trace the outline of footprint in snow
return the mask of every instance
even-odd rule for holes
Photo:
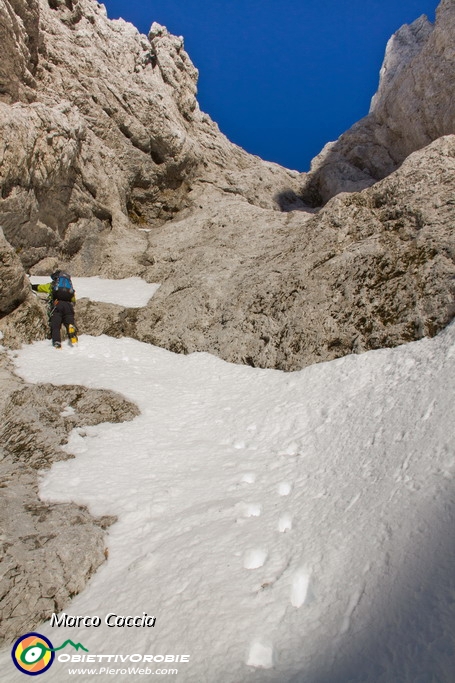
[[[286,513],[282,515],[281,515],[279,519],[278,526],[278,531],[282,533],[292,529],[292,517],[290,514]]]
[[[244,449],[246,448],[246,444],[245,441],[241,440],[236,440],[233,444],[234,448],[239,450]]]
[[[251,667],[268,669],[273,666],[273,646],[257,640],[251,644],[246,664]]]
[[[295,573],[293,577],[291,591],[291,603],[294,607],[299,608],[304,605],[308,595],[311,575],[310,571],[305,567],[300,567]]]
[[[244,512],[245,517],[259,517],[261,514],[262,510],[262,506],[259,504],[250,504],[246,506],[245,513]]]
[[[295,441],[290,443],[284,451],[284,454],[290,456],[294,456],[298,454],[299,450],[299,444]]]
[[[281,496],[285,496],[289,495],[292,489],[292,487],[289,483],[285,482],[281,482],[278,487],[278,494]]]
[[[249,473],[246,473],[242,476],[241,481],[242,483],[246,483],[250,484],[255,483],[256,479],[256,477],[255,473],[251,472],[247,472]]]
[[[255,569],[259,568],[263,566],[267,558],[267,551],[262,548],[248,550],[245,554],[244,557],[243,565],[245,569]]]

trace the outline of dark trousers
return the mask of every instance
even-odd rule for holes
[[[56,305],[53,307],[50,319],[52,338],[52,343],[61,342],[61,325],[64,324],[67,330],[70,324],[75,326],[74,308],[71,302],[63,301],[57,301]]]

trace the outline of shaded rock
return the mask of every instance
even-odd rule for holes
[[[62,250],[64,237],[60,230],[68,213],[72,211],[71,199],[74,189],[76,174],[75,167],[84,132],[84,125],[76,113],[67,107],[50,108],[37,103],[29,107],[18,103],[13,106],[0,104],[0,131],[2,163],[0,173],[0,181],[2,189],[2,199],[0,203],[0,218],[5,236],[11,245],[18,249],[23,264],[26,268],[50,253]],[[77,220],[77,212],[74,207],[73,218]]]
[[[10,314],[0,319],[0,331],[2,335],[2,342],[7,348],[12,349],[20,348],[23,343],[32,343],[35,341],[48,338],[49,327],[47,319],[46,307],[44,303],[31,294],[29,294],[26,300]]]
[[[30,291],[30,287],[19,259],[9,244],[4,237],[3,231],[0,226],[0,318],[13,310],[26,299]]]
[[[94,302],[87,299],[80,299],[77,305],[77,315],[78,327],[86,334],[97,336],[105,334],[115,338],[127,337],[138,338],[136,323],[139,309],[133,308],[126,308],[120,305],[98,302]]]

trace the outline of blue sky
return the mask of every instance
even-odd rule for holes
[[[370,101],[377,87],[379,72],[388,38],[404,23],[410,23],[424,13],[433,22],[438,0],[242,0],[104,0],[110,18],[122,17],[136,25],[141,32],[147,33],[153,21],[163,24],[173,33],[184,37],[186,50],[199,71],[198,99],[202,109],[209,114],[232,141],[262,158],[302,171],[308,170],[311,158],[316,155],[327,141],[335,139],[368,112]]]

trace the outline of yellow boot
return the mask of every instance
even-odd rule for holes
[[[77,333],[76,329],[74,325],[70,324],[68,327],[68,336],[70,343],[72,346],[77,345],[78,341]]]

